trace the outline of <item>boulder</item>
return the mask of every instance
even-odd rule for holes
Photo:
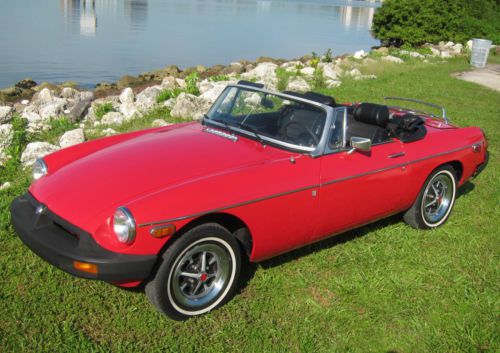
[[[0,106],[0,124],[2,124],[8,122],[12,119],[12,108],[9,106]]]
[[[94,93],[91,91],[81,91],[80,94],[80,100],[90,100],[90,101],[94,100]]]
[[[22,80],[15,84],[16,87],[23,89],[30,89],[38,85],[37,84],[32,78],[29,77]]]
[[[169,108],[167,109],[171,109],[175,106],[176,100],[176,98],[171,98],[167,100],[163,103],[164,107]]]
[[[357,78],[362,76],[362,75],[359,69],[355,68],[351,70],[346,73],[347,76],[350,76],[356,79]]]
[[[315,68],[311,67],[305,67],[300,70],[300,72],[301,74],[307,77],[311,77],[313,76],[315,72]]]
[[[42,118],[46,120],[55,117],[59,116],[64,113],[66,102],[66,100],[62,98],[53,98],[50,102],[42,104],[39,109],[39,113]]]
[[[0,187],[0,191],[3,191],[9,189],[11,187],[11,183],[9,182],[4,182]],[[1,156],[0,158],[1,160]]]
[[[326,87],[330,89],[338,87],[342,84],[341,81],[337,80],[327,80],[326,83]]]
[[[301,77],[295,77],[290,79],[287,85],[286,90],[293,91],[302,92],[306,92],[311,90],[311,86]]]
[[[440,57],[443,58],[450,58],[453,56],[449,53],[451,52],[446,51],[442,51],[440,54]]]
[[[71,99],[75,99],[77,96],[79,99],[79,91],[73,88],[69,87],[65,87],[61,90],[61,94],[60,94],[62,98]]]
[[[323,72],[323,76],[328,80],[336,80],[341,73],[342,73],[342,69],[334,64],[330,63],[331,64],[327,64],[322,67]]]
[[[108,128],[104,130],[101,133],[102,136],[111,136],[117,134],[117,133],[114,129],[110,128]]]
[[[172,76],[166,76],[162,81],[161,86],[163,89],[172,90],[179,87],[176,81],[176,78]]]
[[[441,54],[440,50],[437,49],[433,47],[429,47],[432,56],[440,56]]]
[[[209,84],[199,85],[201,86],[199,87],[203,86],[203,93],[201,93],[201,89],[200,87],[200,90],[201,96],[200,94],[200,98],[210,103],[211,104],[213,104],[227,86],[230,82],[231,81],[226,81],[210,82],[209,80]],[[208,89],[206,87],[210,86]]]
[[[192,118],[195,120],[201,119],[206,112],[207,112],[211,105],[208,101],[200,97],[197,97],[191,94],[185,93],[181,93],[176,99],[175,104],[171,111],[171,116],[175,118]]]
[[[1,125],[0,126],[0,151],[2,151],[5,149],[9,147],[12,142],[12,141],[14,134],[13,126],[10,124],[3,124]]]
[[[135,97],[133,90],[129,87],[123,90],[119,97],[119,101],[122,103],[134,103]]]
[[[141,83],[142,81],[138,78],[133,76],[127,75],[126,75],[122,77],[117,81],[116,86],[119,89],[124,89],[128,87],[132,87],[137,85]]]
[[[362,59],[368,55],[364,50],[358,50],[360,51],[356,51],[353,56],[354,58],[359,60]]]
[[[78,144],[83,143],[85,140],[84,133],[83,129],[79,128],[77,129],[71,130],[66,132],[60,137],[59,142],[60,147],[63,148],[69,147]]]
[[[136,107],[140,112],[145,112],[153,108],[157,103],[157,98],[159,94],[163,91],[161,86],[152,86],[145,89],[136,96]]]
[[[86,100],[81,100],[77,103],[74,105],[72,109],[71,108],[68,114],[67,114],[70,121],[74,123],[79,121],[82,120],[87,113],[91,105],[91,100],[89,99],[84,99]]]
[[[249,71],[242,74],[241,77],[244,79],[248,79],[265,80],[270,77],[276,77],[275,71],[278,66],[275,64],[271,62],[261,62],[263,63],[259,63],[256,67]]]
[[[35,95],[33,99],[38,101],[41,103],[50,103],[53,101],[54,97],[50,89],[48,88],[44,88],[36,95]]]
[[[425,56],[417,52],[409,51],[405,50],[401,50],[400,53],[406,55],[410,56],[410,57],[422,59],[426,57]]]
[[[48,124],[48,119],[43,118],[37,113],[28,109],[29,108],[28,106],[22,114],[22,117],[26,119],[28,122],[27,128],[26,128],[29,133],[33,133],[42,130],[46,129],[49,125]]]
[[[459,43],[455,44],[455,45],[451,47],[452,52],[457,55],[461,54],[463,49],[463,45],[460,43]]]
[[[118,110],[121,113],[129,120],[135,117],[138,117],[142,115],[133,102],[125,102],[120,105]]]
[[[390,55],[380,58],[384,61],[400,64],[404,63],[405,62],[401,59],[397,57]]]
[[[110,112],[106,114],[102,118],[101,122],[102,124],[111,125],[120,125],[124,123],[124,122],[128,120],[122,113],[118,112]]]
[[[24,167],[28,167],[34,164],[36,160],[54,152],[58,151],[60,148],[47,142],[32,142],[27,145],[24,151],[21,156],[21,162]]]
[[[166,126],[171,125],[171,123],[167,123],[165,120],[161,119],[155,119],[152,123],[151,127],[162,127]]]
[[[467,40],[466,47],[469,52],[472,51],[473,40],[472,39],[468,41]]]

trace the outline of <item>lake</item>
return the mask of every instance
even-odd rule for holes
[[[126,74],[134,75],[173,64],[183,68],[200,64],[207,65],[224,64],[243,59],[252,60],[262,56],[290,59],[314,52],[322,54],[329,48],[337,55],[362,49],[366,50],[379,43],[369,32],[374,14],[379,3],[367,1],[343,0],[118,0],[0,0],[0,87],[9,86],[26,77],[32,77],[35,81],[63,82],[71,79],[89,87],[100,81],[114,81]]]

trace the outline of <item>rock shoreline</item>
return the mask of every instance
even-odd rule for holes
[[[174,118],[200,120],[226,86],[241,79],[262,83],[270,90],[288,90],[304,92],[317,88],[334,88],[340,86],[343,80],[350,79],[358,80],[377,79],[375,75],[361,73],[364,67],[377,64],[398,65],[410,60],[429,62],[441,61],[467,52],[467,46],[449,42],[436,45],[428,45],[424,49],[409,51],[383,47],[374,49],[370,52],[358,51],[352,55],[333,57],[328,54],[322,57],[308,55],[295,60],[287,60],[262,57],[253,62],[246,61],[234,62],[227,66],[219,65],[207,68],[201,65],[181,70],[175,65],[134,77],[125,76],[115,83],[99,83],[94,91],[80,90],[76,83],[68,82],[58,85],[47,83],[38,84],[30,79],[22,80],[12,87],[0,91],[0,169],[12,156],[8,154],[14,135],[12,120],[16,115],[26,120],[26,130],[28,134],[37,134],[50,129],[52,119],[66,119],[79,127],[63,133],[57,144],[40,141],[29,143],[20,158],[23,168],[32,165],[36,159],[58,150],[83,142],[88,134],[108,136],[117,132],[112,128],[142,117],[159,108]],[[163,126],[168,124],[165,120],[155,119],[152,126]]]

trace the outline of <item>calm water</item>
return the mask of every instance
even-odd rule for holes
[[[100,81],[115,80],[125,74],[136,74],[174,64],[183,67],[198,65],[227,64],[234,60],[246,59],[251,60],[261,56],[293,58],[315,51],[321,53],[331,47],[336,55],[362,49],[367,49],[379,43],[368,33],[377,4],[373,2],[350,0],[95,0],[0,0],[0,87],[8,86],[30,75],[37,81],[62,82],[68,80],[74,80],[85,85],[92,85]]]

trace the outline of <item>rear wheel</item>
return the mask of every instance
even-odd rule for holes
[[[411,208],[405,213],[403,217],[406,223],[416,228],[423,229],[428,229],[437,227],[444,223],[448,218],[454,204],[456,193],[456,172],[451,166],[445,165],[435,170],[429,177],[423,187],[417,199]]]
[[[194,228],[175,241],[163,254],[163,260],[154,278],[146,286],[145,291],[150,300],[157,308],[161,312],[176,320],[184,320],[190,317],[203,314],[224,304],[232,295],[237,285],[241,264],[241,258],[239,245],[234,237],[223,227],[213,223],[199,226]]]

